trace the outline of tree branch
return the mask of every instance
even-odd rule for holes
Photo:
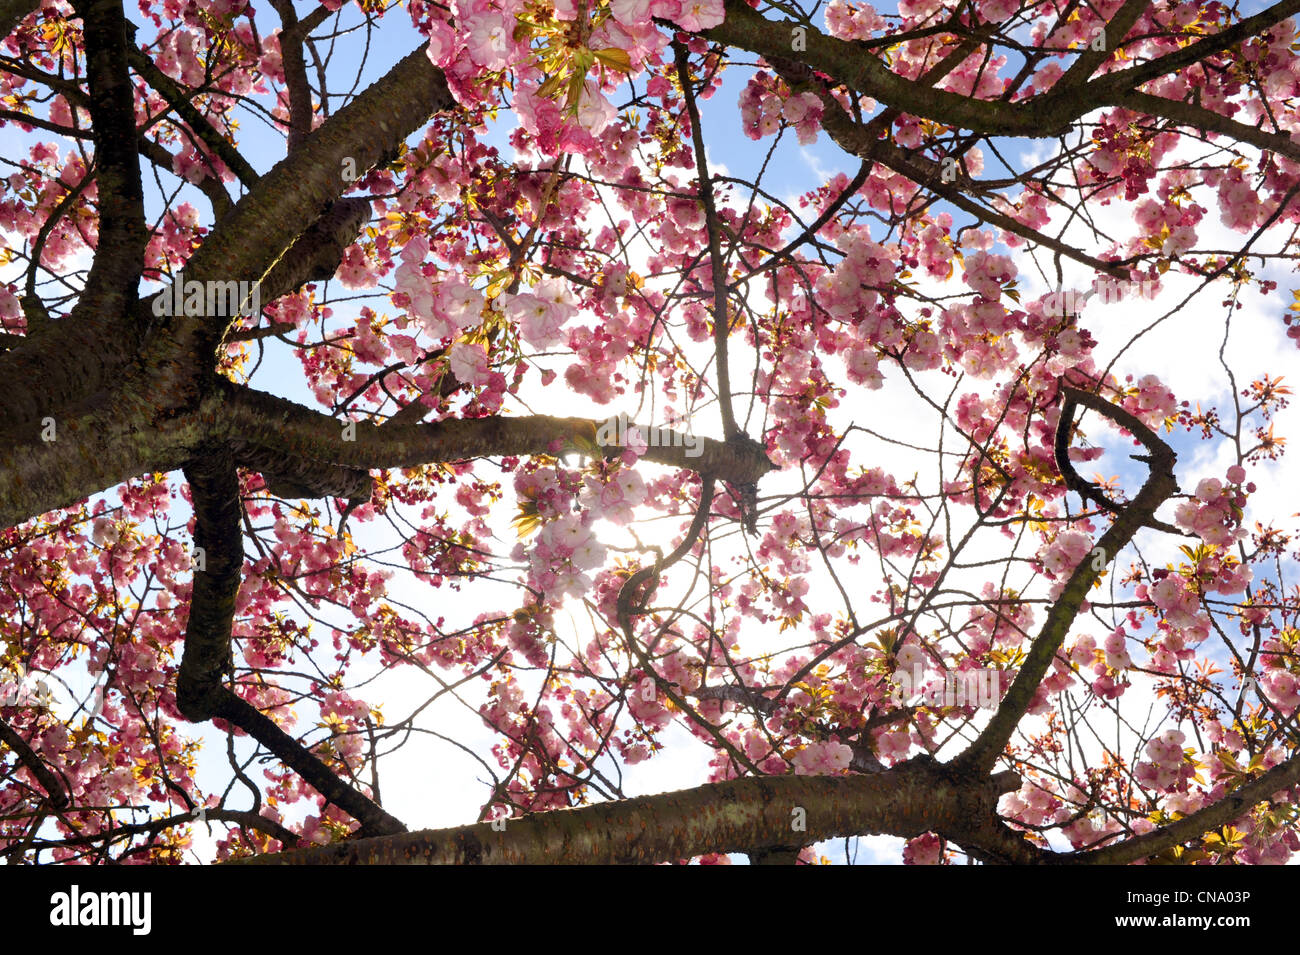
[[[193,104],[193,94],[180,88],[178,84],[159,69],[148,55],[132,44],[127,53],[130,64],[143,79],[158,92],[168,104],[194,133],[237,177],[246,189],[251,189],[259,176],[234,145],[225,138]]]
[[[1285,134],[1268,132],[1260,127],[1248,125],[1194,103],[1162,97],[1135,91],[1110,96],[1109,102],[1135,112],[1169,120],[1177,125],[1203,132],[1214,132],[1300,162],[1300,144]]]
[[[442,830],[427,830],[379,839],[365,839],[238,860],[242,864],[603,864],[669,862],[713,852],[747,852],[794,843],[808,844],[836,837],[882,833],[908,838],[930,831],[942,832],[986,861],[1042,862],[1047,855],[993,820],[991,814],[998,797],[1019,787],[1019,776],[1008,772],[982,780],[956,780],[932,762],[914,761],[884,774],[829,777],[806,776],[748,777],[687,790],[577,808],[561,809],[507,820],[505,831],[494,831],[489,823]],[[805,829],[791,825],[802,815]]]
[[[357,238],[370,216],[372,207],[369,199],[361,197],[345,197],[333,203],[326,212],[301,235],[263,278],[261,285],[261,301],[264,306],[310,282],[331,279],[336,272],[346,250]]]
[[[987,208],[971,200],[959,188],[943,182],[940,165],[921,156],[910,156],[887,139],[879,137],[870,126],[856,123],[825,88],[813,84],[811,71],[801,64],[780,58],[769,59],[774,69],[794,91],[812,91],[823,101],[822,126],[834,141],[847,152],[865,160],[876,161],[940,196],[974,217],[1087,266],[1098,272],[1120,278],[1129,274],[1116,263],[1099,260],[1060,240],[1042,233],[1006,215]]]
[[[264,714],[222,684],[231,667],[231,631],[243,564],[243,546],[240,525],[241,506],[236,468],[222,452],[215,449],[187,465],[184,472],[190,485],[196,521],[195,542],[204,563],[196,569],[176,694],[177,706],[183,716],[194,723],[221,717],[250,735],[319,791],[325,798],[358,820],[369,835],[405,831],[403,824],[340,779],[330,768]]]
[[[1061,861],[1098,865],[1123,865],[1141,860],[1200,836],[1227,823],[1248,811],[1253,806],[1268,799],[1271,795],[1296,785],[1300,780],[1300,757],[1294,757],[1225,795],[1216,802],[1158,829],[1097,850],[1075,854]]]
[[[220,180],[207,169],[202,169],[203,176],[195,185],[208,199],[212,208],[214,221],[220,221],[234,205]],[[165,147],[141,134],[138,145],[139,152],[157,167],[171,173],[175,167],[174,157]]]
[[[1087,47],[1054,86],[1053,93],[1076,88],[1085,84],[1101,65],[1113,56],[1122,44],[1122,40],[1150,5],[1150,0],[1127,0],[1106,25],[1102,34],[1103,42],[1100,50]]]
[[[137,835],[158,833],[172,827],[198,821],[231,823],[247,829],[255,829],[289,847],[296,847],[302,840],[300,836],[274,820],[251,811],[210,808],[186,812],[142,823],[125,823],[98,833],[40,840],[34,845],[39,848],[91,845],[102,842],[111,842]]]
[[[236,468],[219,449],[213,447],[183,468],[190,488],[195,517],[195,569],[182,658],[178,673],[176,698],[179,711],[190,722],[202,722],[212,718],[225,691],[222,680],[232,668],[230,641],[238,590],[242,577],[244,554],[240,524],[242,512]]]
[[[796,26],[805,31],[806,49],[801,52],[801,61],[819,72],[892,108],[980,134],[1050,138],[1087,112],[1144,83],[1207,58],[1300,12],[1300,0],[1286,0],[1215,34],[1139,66],[1109,73],[1082,85],[1057,86],[1047,92],[1018,103],[978,99],[902,77],[857,44],[831,37],[807,24],[766,19],[742,0],[725,0],[726,19],[717,26],[698,33],[707,39],[761,55],[767,59],[789,57],[791,32]],[[1132,15],[1128,12],[1116,14],[1115,20]]]
[[[368,471],[343,467],[287,456],[265,445],[244,443],[242,447],[232,442],[233,457],[240,466],[261,472],[271,493],[283,498],[314,498],[332,496],[363,503],[369,500],[373,490],[373,481]]]
[[[36,438],[40,418],[97,390],[115,369],[130,360],[136,343],[128,316],[136,299],[147,240],[134,113],[134,90],[127,65],[128,23],[117,0],[78,0],[75,9],[84,26],[85,66],[90,93],[87,104],[93,126],[99,221],[97,248],[81,296],[69,316],[0,358],[0,377],[11,385],[0,393],[0,432],[11,438]],[[40,382],[40,390],[22,386],[28,382]],[[86,341],[96,341],[97,347],[85,348]]]
[[[1105,101],[1115,94],[1136,88],[1154,79],[1172,74],[1179,70],[1225,51],[1249,38],[1260,34],[1300,11],[1300,0],[1285,0],[1218,32],[1204,37],[1184,47],[1139,65],[1111,73],[1094,81],[1084,88],[1083,94],[1095,104],[1097,96]]]
[[[282,398],[239,386],[223,385],[222,413],[212,416],[211,433],[215,439],[262,445],[288,457],[364,471],[379,468],[398,468],[492,456],[576,453],[592,454],[598,448],[607,455],[623,451],[621,443],[597,444],[598,431],[605,423],[588,419],[541,416],[452,419],[426,424],[379,426],[367,421],[348,423]],[[642,456],[647,461],[709,474],[736,485],[754,483],[773,467],[758,442],[721,442],[707,438],[690,438],[666,429],[643,429],[650,445]]]
[[[40,0],[0,0],[0,40],[4,39],[18,27],[24,19],[40,7]]]
[[[722,253],[720,228],[706,155],[701,119],[691,82],[689,67],[689,53],[683,44],[674,41],[673,45],[679,82],[685,102],[690,126],[696,163],[700,202],[704,210],[709,249],[713,297],[713,339],[718,381],[718,398],[724,433],[727,438],[740,433],[733,411],[728,346],[731,329],[726,263]]]
[[[280,45],[285,81],[289,94],[289,113],[288,150],[292,152],[300,146],[311,130],[313,113],[311,91],[302,50],[303,36],[291,0],[271,0],[272,5],[280,16],[283,27],[280,38]]]
[[[329,801],[361,823],[360,836],[380,836],[406,832],[406,827],[401,822],[344,781],[308,749],[278,726],[271,718],[227,689],[219,699],[214,717],[223,719],[238,727],[271,751],[279,760],[296,772]]]
[[[0,742],[12,749],[23,764],[36,778],[46,791],[51,805],[56,809],[66,808],[69,803],[68,792],[55,774],[25,740],[7,721],[0,719]]]
[[[798,27],[804,31],[806,47],[800,53],[800,60],[812,69],[873,98],[883,104],[920,117],[983,134],[1049,137],[1091,107],[1074,99],[1052,98],[1050,93],[1021,104],[977,99],[914,81],[893,72],[879,59],[855,44],[826,35],[810,24],[768,20],[741,0],[726,0],[724,22],[698,34],[710,40],[756,53],[768,60],[790,57],[792,29]]]
[[[1052,606],[1013,683],[989,723],[973,744],[954,761],[953,765],[978,771],[989,771],[1005,748],[1066,637],[1083,601],[1104,570],[1092,555],[1100,549],[1103,564],[1108,567],[1141,527],[1149,522],[1160,505],[1179,489],[1172,470],[1177,457],[1170,447],[1135,416],[1095,395],[1061,383],[1060,390],[1067,402],[1076,402],[1096,411],[1132,433],[1149,451],[1149,476],[1136,497],[1117,514],[1111,526],[1096,544],[1096,549],[1077,564],[1057,600]],[[1070,429],[1073,425],[1072,416],[1062,415],[1056,427]]]
[[[412,52],[387,73],[310,134],[300,149],[294,151],[259,179],[226,218],[222,220],[187,263],[186,277],[193,280],[264,281],[280,258],[353,184],[345,176],[345,162],[367,171],[436,112],[453,108],[454,102],[441,71],[433,67],[423,47]],[[233,316],[207,317],[174,318],[176,345],[210,361],[206,354],[220,342]]]
[[[143,189],[140,176],[134,106],[134,88],[129,75],[127,49],[132,46],[128,30],[134,29],[125,18],[119,0],[79,0],[74,6],[84,25],[86,65],[99,199],[99,244],[79,306],[92,302],[96,308],[109,308],[113,314],[120,314],[135,296],[149,233],[144,220]]]

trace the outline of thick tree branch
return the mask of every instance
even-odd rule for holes
[[[0,0],[0,40],[8,37],[21,23],[28,16],[40,7],[40,0]]]
[[[622,444],[597,445],[598,430],[606,423],[588,419],[539,416],[454,419],[425,424],[380,426],[364,421],[350,424],[276,396],[241,387],[225,386],[222,410],[211,423],[213,436],[221,440],[263,444],[283,455],[363,471],[380,468],[399,468],[493,456],[567,453],[619,452]],[[663,429],[646,428],[642,432],[650,443],[642,457],[648,461],[708,474],[737,485],[756,482],[773,467],[758,443],[722,442],[706,438],[691,438]]]
[[[1109,99],[1111,103],[1138,113],[1169,120],[1178,125],[1204,133],[1214,132],[1300,162],[1300,144],[1284,133],[1271,133],[1257,126],[1251,126],[1190,102],[1175,100],[1134,91],[1115,95]]]
[[[371,200],[361,197],[347,197],[334,202],[326,213],[295,241],[291,247],[275,264],[261,282],[261,301],[264,306],[310,282],[327,280],[335,274],[346,250],[357,238],[371,214]]]
[[[232,692],[222,681],[231,668],[231,632],[244,558],[240,523],[241,509],[238,480],[234,466],[218,448],[186,465],[195,514],[196,567],[182,659],[177,680],[176,701],[181,714],[194,723],[221,717],[247,733],[305,779],[327,799],[361,822],[366,832],[374,835],[404,831],[402,824],[343,781],[321,761],[264,714]]]
[[[453,108],[454,101],[442,75],[420,47],[309,135],[302,145],[260,178],[190,259],[186,267],[187,280],[264,281],[283,255],[352,184],[344,175],[348,164],[360,171],[370,169],[436,112]],[[230,316],[174,319],[177,344],[197,356],[214,348],[231,322]]]
[[[203,722],[215,714],[218,703],[227,691],[222,680],[231,672],[231,631],[244,561],[238,476],[234,466],[218,448],[212,448],[185,467],[184,473],[190,487],[195,517],[195,568],[189,617],[187,621],[182,661],[178,673],[176,699],[180,713],[192,722]]]
[[[1049,138],[1092,109],[1114,103],[1116,97],[1144,83],[1210,57],[1300,12],[1300,0],[1286,0],[1215,34],[1139,66],[1109,73],[1078,86],[1060,86],[1020,103],[978,99],[902,77],[857,44],[831,37],[808,25],[791,21],[768,20],[741,0],[726,0],[724,22],[699,34],[710,40],[756,53],[769,60],[791,56],[790,33],[796,26],[804,30],[806,47],[799,57],[807,66],[890,107],[978,134]],[[1117,44],[1119,39],[1107,33],[1107,40]]]
[[[1046,855],[994,821],[990,813],[1000,795],[1018,788],[1020,778],[1009,772],[982,780],[957,780],[932,763],[921,761],[898,767],[886,774],[832,777],[800,776],[743,778],[682,791],[508,819],[505,831],[494,831],[489,823],[443,830],[427,830],[379,839],[365,839],[238,860],[248,864],[603,864],[668,862],[714,852],[746,852],[846,836],[883,833],[909,838],[931,830],[943,833],[987,861],[1041,862]],[[791,825],[801,816],[806,828]]]
[[[86,74],[90,92],[87,103],[93,127],[99,220],[96,252],[82,294],[68,317],[0,359],[0,376],[12,386],[0,392],[0,434],[33,439],[39,430],[39,419],[98,389],[113,369],[124,364],[135,349],[127,313],[136,299],[147,240],[134,113],[134,91],[127,66],[128,24],[118,0],[81,0],[74,6],[84,25]],[[41,389],[22,387],[27,382],[41,382]],[[86,341],[96,341],[96,348],[85,348]]]
[[[129,26],[118,0],[80,0],[74,5],[84,24],[87,77],[90,91],[89,108],[96,151],[95,161],[99,199],[99,245],[80,304],[95,302],[95,307],[111,309],[114,315],[123,311],[127,302],[134,299],[149,233],[144,220],[143,190],[140,176],[134,106],[134,90],[128,71]]]
[[[60,408],[48,393],[37,392],[36,401],[51,401],[49,421],[53,440],[0,441],[0,527],[8,527],[55,508],[66,507],[83,498],[148,472],[180,470],[210,438],[222,402],[218,397],[194,398],[194,408],[176,413],[174,393],[198,388],[192,380],[182,378],[179,369],[170,368],[149,380],[127,379],[115,394],[108,395],[85,410]],[[56,338],[64,322],[58,322],[53,332],[35,342],[42,349],[48,339]],[[113,342],[101,342],[99,347],[111,349]]]
[[[1104,27],[1101,49],[1094,49],[1091,44],[1086,47],[1053,88],[1053,93],[1058,93],[1084,85],[1103,63],[1110,59],[1121,46],[1123,39],[1150,5],[1150,0],[1127,0]]]
[[[234,460],[241,466],[261,472],[271,493],[284,498],[315,498],[329,496],[362,502],[368,501],[373,490],[373,481],[368,471],[342,467],[287,456],[267,445],[231,442]]]
[[[751,851],[747,853],[751,865],[761,865],[765,866],[780,865],[796,865],[802,847],[792,845]]]

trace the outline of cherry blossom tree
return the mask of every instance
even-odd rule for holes
[[[771,0],[428,0],[250,4],[243,0],[0,0],[5,255],[0,279],[0,852],[15,861],[609,862],[810,862],[878,834],[908,863],[1285,862],[1298,847],[1300,614],[1285,495],[1268,494],[1283,464],[1288,327],[1275,288],[1293,266],[1300,180],[1296,0],[1260,7],[1164,0],[901,0],[895,9]],[[453,828],[416,830],[398,809],[456,790],[477,806]],[[1206,373],[1175,390],[1148,344],[1170,329]]]

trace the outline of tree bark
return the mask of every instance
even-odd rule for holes
[[[357,840],[240,860],[252,864],[613,864],[672,862],[708,853],[750,852],[853,835],[882,834],[911,837],[930,831],[946,833],[988,861],[1031,863],[1047,860],[1044,854],[993,819],[997,797],[1021,785],[1013,772],[980,779],[957,779],[933,761],[919,759],[884,775],[749,777],[676,792],[508,819],[500,832],[489,823],[443,830],[425,830],[388,837]]]

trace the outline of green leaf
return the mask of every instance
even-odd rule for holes
[[[606,66],[624,73],[631,73],[631,60],[627,51],[617,48],[607,48],[600,50],[594,51],[596,60]]]

